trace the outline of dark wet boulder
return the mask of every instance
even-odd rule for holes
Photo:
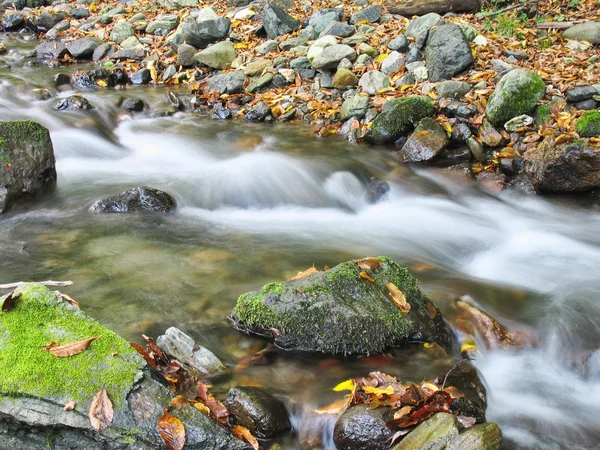
[[[41,448],[107,450],[163,448],[164,443],[157,430],[157,423],[175,394],[153,377],[144,359],[122,338],[106,328],[66,301],[57,293],[37,284],[28,284],[18,289],[14,295],[19,297],[13,309],[0,315],[0,329],[2,333],[0,367],[0,429],[2,448],[25,450]],[[248,446],[193,407],[170,411],[183,422],[186,433],[186,449],[247,450]],[[97,392],[105,388],[114,410],[114,417],[108,427],[102,431],[94,431],[88,417],[91,402]],[[84,352],[67,358],[56,357],[41,348],[51,342],[67,343],[89,338],[99,336]],[[73,410],[66,410],[65,405],[74,402]],[[33,327],[22,325],[36,323]]]
[[[235,418],[235,423],[249,429],[254,436],[264,439],[272,438],[286,431],[290,430],[291,426],[289,415],[283,403],[278,399],[261,389],[253,387],[245,387],[239,386],[230,389],[228,396],[224,403],[230,412]]]
[[[145,108],[146,106],[143,100],[138,98],[125,98],[120,105],[121,108],[132,112],[142,112]]]
[[[311,274],[283,282],[266,284],[261,290],[241,295],[230,318],[235,326],[242,331],[272,338],[275,344],[281,348],[320,352],[331,354],[377,354],[391,346],[397,346],[412,342],[436,342],[446,349],[450,347],[451,333],[439,311],[418,287],[419,282],[406,270],[387,257],[369,258],[370,263],[348,261],[326,271],[315,271]],[[374,282],[368,281],[360,275],[364,271]],[[372,270],[362,268],[358,265],[372,264]]]
[[[0,214],[5,212],[18,202],[32,199],[53,189],[56,183],[55,157],[48,129],[36,122],[27,120],[0,122]]]
[[[0,22],[0,26],[3,31],[15,31],[19,30],[24,26],[25,22],[23,15],[19,13],[13,14],[5,14],[2,18]]]
[[[94,106],[90,104],[88,100],[84,97],[80,95],[73,95],[60,100],[54,107],[55,110],[62,111],[88,110],[94,109]]]
[[[381,114],[377,116],[368,132],[366,137],[369,142],[380,145],[393,142],[401,136],[411,131],[413,126],[423,118],[433,116],[435,112],[435,107],[429,98],[422,96],[413,96],[389,101],[385,104]]]
[[[248,111],[244,117],[244,120],[248,122],[262,122],[266,121],[270,116],[272,119],[272,113],[271,109],[267,104],[263,102],[259,102]]]
[[[271,39],[290,33],[300,28],[300,23],[281,8],[268,2],[263,9],[263,25],[268,37]]]
[[[465,71],[470,68],[474,61],[470,45],[465,36],[460,26],[453,23],[449,23],[435,27],[429,31],[425,52],[426,64],[428,71],[429,80],[432,82],[449,79]]]
[[[97,213],[111,213],[144,212],[167,213],[174,209],[176,206],[175,200],[168,194],[162,191],[146,186],[134,188],[115,196],[98,201],[90,208],[90,212]]]
[[[387,181],[372,177],[369,181],[367,185],[367,201],[372,204],[376,203],[382,199],[390,190],[390,186]]]
[[[444,129],[431,118],[428,117],[421,120],[419,124],[403,146],[399,153],[401,162],[425,162],[433,159],[448,145],[449,141],[448,137]]]
[[[64,43],[60,41],[46,41],[39,44],[35,49],[36,56],[40,59],[58,59],[70,53]]]
[[[70,85],[71,81],[71,79],[68,74],[63,73],[59,73],[54,76],[54,83],[56,87],[65,86]]]
[[[393,411],[388,407],[380,407],[373,409],[369,409],[368,405],[360,404],[352,407],[347,410],[340,416],[335,425],[333,439],[338,450],[388,450],[390,441],[395,433],[385,424],[393,419]]]
[[[474,418],[477,423],[483,423],[487,420],[485,414],[487,407],[487,391],[474,365],[464,359],[455,365],[447,374],[440,374],[442,379],[446,379],[446,386],[455,386],[463,396],[454,400],[451,407],[451,412],[457,416],[464,416]]]
[[[73,57],[77,59],[92,59],[95,49],[100,45],[100,41],[96,38],[92,37],[85,37],[83,38],[77,39],[66,44],[66,48]]]
[[[25,0],[4,0],[2,3],[2,9],[10,9],[21,10],[27,6],[27,1]]]

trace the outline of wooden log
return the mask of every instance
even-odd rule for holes
[[[433,12],[442,15],[449,12],[478,12],[481,8],[481,0],[409,0],[396,3],[387,3],[386,6],[390,13],[406,16],[423,15]]]

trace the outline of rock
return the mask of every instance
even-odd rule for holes
[[[131,83],[134,84],[139,85],[143,85],[148,84],[151,80],[151,74],[150,70],[146,68],[142,68],[135,72],[131,77]]]
[[[477,35],[477,31],[475,28],[468,24],[464,23],[458,23],[465,36],[466,39],[470,42],[474,41]]]
[[[108,43],[104,43],[104,44],[99,45],[94,51],[92,55],[92,60],[97,61],[102,59],[110,55],[111,51],[114,52],[114,48],[109,44]]]
[[[380,200],[390,191],[390,186],[388,182],[372,177],[367,185],[367,192],[366,197],[368,202],[371,204],[377,203]]]
[[[142,112],[146,106],[143,100],[142,99],[134,98],[127,98],[122,101],[120,108],[133,112]]]
[[[353,35],[356,31],[353,25],[349,25],[347,22],[331,21],[321,32],[319,36],[321,37],[329,35],[342,37],[347,38]]]
[[[597,109],[600,107],[600,103],[596,101],[593,99],[587,99],[589,100],[584,100],[573,104],[573,105],[576,109],[583,110],[590,110]]]
[[[355,86],[358,84],[359,80],[350,69],[340,68],[336,72],[333,78],[333,87],[340,89],[345,89],[349,87]]]
[[[206,7],[197,12],[196,21],[199,23],[206,21],[217,21],[219,18],[214,9],[210,7]]]
[[[411,73],[405,73],[396,83],[395,87],[401,87],[407,85],[414,85],[416,81],[416,80],[415,76]]]
[[[373,409],[369,409],[368,405],[363,404],[359,404],[349,408],[340,416],[335,425],[333,439],[338,450],[387,450],[390,442],[394,433],[389,427],[385,424],[393,418],[393,413],[390,407],[380,407]]]
[[[404,64],[404,57],[400,53],[396,51],[392,51],[383,61],[381,67],[381,71],[386,75],[390,75],[396,72],[401,69]]]
[[[392,142],[412,129],[413,124],[417,123],[422,119],[426,117],[432,117],[435,113],[435,108],[429,98],[421,96],[411,96],[386,102],[387,108],[374,121],[366,137],[369,142],[380,145]]]
[[[600,111],[596,110],[586,111],[575,123],[575,130],[579,135],[581,137],[594,137],[600,135]]]
[[[250,111],[248,111],[244,117],[244,120],[250,122],[263,122],[272,115],[271,109],[268,105],[261,101],[254,106]]]
[[[94,106],[90,104],[88,100],[84,97],[80,95],[73,95],[60,100],[54,107],[55,110],[64,111],[85,110],[89,110],[94,109]]]
[[[301,56],[290,61],[290,68],[296,71],[310,67],[310,63],[307,57],[305,56]]]
[[[360,120],[366,113],[369,102],[369,96],[354,95],[346,99],[342,105],[340,112],[340,119],[344,121],[351,117],[355,117]]]
[[[153,21],[148,24],[145,30],[146,33],[158,36],[166,36],[171,31],[175,29],[179,24],[179,16],[174,14],[170,15],[163,14],[159,16]]]
[[[421,120],[413,133],[406,142],[399,153],[400,157],[403,162],[414,162],[429,161],[433,159],[448,145],[449,141],[448,137],[444,129],[436,123],[433,119],[427,117]]]
[[[452,80],[448,80],[440,83],[435,87],[436,92],[443,98],[454,98],[459,99],[464,97],[471,89],[471,85],[465,82]]]
[[[360,275],[361,270],[354,261],[342,263],[327,271],[314,273],[301,278],[280,283],[270,283],[260,290],[241,295],[230,317],[235,327],[243,331],[271,338],[278,347],[286,349],[298,349],[333,354],[376,354],[391,346],[402,345],[408,342],[435,342],[447,349],[452,335],[438,310],[432,318],[427,312],[427,305],[431,308],[432,304],[418,288],[418,281],[405,269],[386,257],[379,257],[382,266],[366,272],[376,281],[372,283],[364,283]],[[410,312],[404,314],[389,297],[386,283],[392,283],[400,289],[411,306]]]
[[[63,73],[59,73],[54,76],[54,83],[56,87],[64,86],[69,85],[71,81],[69,76],[68,75]]]
[[[381,6],[377,5],[371,5],[351,15],[350,20],[350,24],[354,25],[360,22],[365,22],[369,23],[376,22],[380,19],[382,12]]]
[[[322,53],[325,48],[336,45],[338,43],[337,39],[333,36],[325,36],[316,40],[310,47],[306,56],[311,63],[314,60],[316,56]]]
[[[141,46],[130,48],[122,48],[116,52],[113,56],[114,59],[121,60],[134,60],[139,61],[143,60],[146,56],[146,50]]]
[[[524,114],[513,118],[504,124],[504,128],[509,132],[514,132],[521,128],[523,128],[532,125],[534,121],[533,117]]]
[[[274,40],[269,40],[259,45],[255,48],[255,51],[260,54],[265,54],[271,52],[276,51],[279,45],[279,42]]]
[[[449,23],[433,28],[429,33],[425,50],[426,64],[429,74],[429,80],[433,82],[451,78],[465,71],[472,65],[474,60],[470,46],[461,29],[457,24]]]
[[[519,194],[532,195],[537,195],[537,190],[533,183],[528,175],[522,173],[517,175],[508,182],[505,186],[505,190],[514,191],[518,192]]]
[[[476,106],[471,104],[464,103],[456,100],[452,100],[449,104],[444,104],[441,108],[441,112],[442,112],[450,117],[469,118],[477,114],[478,111]]]
[[[120,44],[126,39],[130,37],[136,35],[132,25],[125,20],[119,20],[115,25],[110,35],[110,40],[118,44]]]
[[[515,69],[504,75],[489,99],[486,108],[486,116],[491,123],[497,126],[502,126],[511,119],[522,114],[528,114],[532,113],[536,106],[538,101],[545,95],[546,87],[540,76],[532,72],[522,69]]]
[[[25,8],[27,3],[26,0],[4,0],[2,3],[2,9],[6,10],[10,9],[21,10]]]
[[[131,36],[123,41],[120,45],[121,49],[130,49],[138,46],[142,46],[143,45],[135,36]]]
[[[66,14],[64,12],[52,13],[48,11],[44,11],[34,22],[34,26],[40,31],[49,31],[57,25],[66,18]]]
[[[502,442],[502,434],[500,429],[496,423],[485,423],[484,424],[476,425],[468,429],[454,438],[446,445],[445,450],[499,450]]]
[[[56,183],[55,157],[48,129],[36,122],[28,120],[0,121],[0,215],[16,204],[24,200],[30,200],[52,190]]]
[[[478,162],[483,163],[486,161],[486,156],[484,151],[483,146],[475,137],[471,136],[466,141],[467,146],[473,156]]]
[[[69,53],[66,46],[63,42],[59,41],[46,41],[39,44],[35,49],[36,56],[40,59],[57,59],[61,58]]]
[[[588,21],[583,23],[575,25],[569,28],[563,32],[563,37],[567,39],[590,42],[591,44],[596,45],[600,43],[600,21]]]
[[[5,13],[0,22],[1,26],[0,28],[4,31],[16,31],[22,28],[25,23],[25,20],[22,14],[18,13],[14,14],[7,14]]]
[[[401,53],[405,53],[408,51],[409,47],[409,42],[405,35],[400,35],[395,38],[389,41],[387,45],[388,48],[393,51],[397,51]]]
[[[245,91],[249,93],[253,93],[259,89],[270,84],[274,77],[272,73],[267,73],[262,76],[254,79],[253,79],[251,83],[246,87]]]
[[[260,75],[268,68],[273,68],[273,61],[269,59],[261,58],[262,59],[255,60],[242,69],[247,76],[255,76]]]
[[[308,21],[308,25],[314,27],[316,33],[321,33],[329,23],[335,21],[339,20],[339,14],[335,11],[330,11],[332,12],[327,12],[323,14],[311,16]]]
[[[147,212],[166,213],[172,211],[176,205],[175,200],[168,194],[162,191],[146,186],[134,188],[112,197],[98,201],[90,208],[90,212],[95,213],[104,213],[111,212],[116,213],[139,212]]]
[[[504,75],[515,68],[515,67],[501,59],[493,59],[490,61],[493,69],[495,71],[500,75]]]
[[[11,448],[21,449],[46,448],[49,442],[56,449],[114,449],[126,447],[140,449],[164,447],[164,442],[157,431],[156,424],[174,395],[167,387],[155,380],[143,358],[123,339],[68,303],[57,293],[37,284],[28,284],[18,289],[19,300],[9,314],[0,314],[0,327],[3,331],[0,388],[0,414],[2,418],[2,441],[11,443]],[[182,421],[186,432],[186,449],[249,450],[248,446],[195,408],[187,408],[170,412]],[[104,388],[114,408],[112,423],[103,431],[97,431],[92,428],[88,415],[92,398]],[[51,357],[40,348],[52,341],[68,343],[93,336],[101,336],[82,353],[72,358]],[[63,406],[72,401],[76,405],[72,411],[66,411]],[[24,348],[29,350],[27,358],[21,357]],[[23,327],[23,323],[35,323],[36,327]]]
[[[220,94],[228,94],[241,93],[246,77],[243,71],[234,71],[224,74],[217,75],[208,79],[208,88],[213,91],[216,91]]]
[[[177,48],[177,64],[182,66],[187,67],[195,65],[196,61],[194,57],[196,53],[196,49],[193,45],[185,44],[180,44]]]
[[[312,62],[313,69],[331,69],[336,67],[342,59],[346,58],[351,61],[355,60],[357,56],[355,50],[350,46],[343,44],[337,44],[324,48],[322,52],[315,57]]]
[[[411,37],[415,37],[415,44],[418,49],[423,49],[427,41],[427,39],[430,29],[438,24],[441,20],[441,16],[436,13],[429,13],[411,21],[406,30],[405,35],[407,38]]]
[[[359,85],[362,89],[362,91],[370,95],[375,95],[379,91],[385,88],[390,86],[390,82],[387,76],[381,72],[374,70],[363,73],[359,81]]]
[[[467,123],[458,120],[452,125],[451,138],[452,142],[460,143],[464,143],[468,138],[472,136],[471,130]]]
[[[267,3],[263,9],[263,25],[268,37],[271,39],[290,33],[300,28],[300,23],[288,14],[280,7]]]
[[[235,423],[248,429],[255,436],[262,439],[268,439],[273,438],[286,431],[291,429],[291,425],[288,413],[283,403],[279,400],[263,390],[253,387],[245,387],[240,386],[231,388],[224,403],[235,418]]]
[[[481,35],[477,35],[473,40],[472,42],[476,45],[478,46],[485,47],[488,45],[488,41],[485,37]]]
[[[183,40],[187,43],[199,49],[205,48],[211,43],[218,40],[223,39],[229,34],[230,28],[230,20],[222,17],[217,20],[206,20],[200,23],[194,22],[185,22],[181,29]]]
[[[566,91],[566,98],[569,103],[574,103],[590,99],[595,95],[600,94],[600,85],[589,85],[587,86],[578,86],[570,90]]]
[[[408,64],[419,61],[423,56],[421,50],[411,43],[409,46],[409,50],[408,50],[406,62]]]
[[[200,378],[211,378],[230,373],[228,367],[208,349],[196,343],[193,339],[178,328],[172,327],[166,330],[164,335],[159,336],[156,341],[157,344],[161,349],[184,365],[184,366],[191,374]]]
[[[501,134],[492,126],[490,122],[484,119],[478,131],[480,140],[486,145],[490,147],[497,147],[503,142],[503,138]]]
[[[391,448],[394,450],[438,450],[447,448],[447,444],[459,435],[458,423],[456,418],[453,414],[443,413],[438,413],[429,419],[423,422],[402,439],[400,443]],[[475,450],[466,447],[461,450]]]
[[[379,51],[374,47],[368,44],[363,42],[358,45],[358,54],[360,55],[365,54],[369,56],[371,58],[377,57],[379,55]]]
[[[214,69],[227,69],[237,57],[237,53],[231,41],[222,41],[217,43],[216,43],[196,54],[193,58],[198,62]]]
[[[79,59],[91,59],[95,51],[100,44],[99,40],[93,37],[86,37],[77,39],[66,44],[66,47],[68,51],[74,58]]]

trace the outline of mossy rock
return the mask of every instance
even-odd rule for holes
[[[16,290],[14,296],[18,297],[15,307],[6,312],[0,312],[0,442],[10,442],[10,448],[17,449],[46,448],[38,446],[39,442],[48,442],[56,449],[84,448],[89,449],[154,449],[163,444],[155,425],[174,394],[151,376],[144,360],[125,340],[64,300],[57,294],[38,284],[29,284]],[[244,444],[194,408],[187,408],[176,413],[186,427],[188,448],[203,449],[247,449]],[[114,408],[114,418],[110,426],[100,433],[93,429],[88,418],[88,411],[94,395],[105,388]],[[53,342],[64,344],[89,338],[99,336],[83,353],[59,359],[41,348]],[[64,405],[72,401],[77,405],[72,411],[64,411]],[[19,432],[26,428],[28,433]]]
[[[575,123],[575,129],[580,137],[592,137],[600,135],[600,111],[596,110],[586,111]]]
[[[378,268],[364,271],[374,281],[369,281],[359,274],[363,271],[355,261],[344,262],[329,270],[315,273],[296,280],[268,284],[260,290],[241,295],[230,317],[234,325],[240,330],[270,338],[281,348],[337,354],[375,354],[384,351],[387,347],[416,342],[436,342],[448,350],[451,342],[451,333],[439,311],[419,289],[419,282],[407,270],[386,257],[378,257],[381,264]],[[403,313],[389,297],[386,283],[392,283],[400,289],[411,307],[409,312]]]
[[[374,121],[366,137],[369,142],[379,145],[386,144],[394,141],[411,130],[415,124],[425,117],[432,117],[435,113],[435,108],[432,102],[428,97],[422,96],[412,96],[390,101],[385,104],[382,112]]]
[[[491,123],[496,126],[502,126],[511,119],[520,115],[532,113],[535,109],[539,100],[543,98],[546,92],[546,87],[542,79],[538,74],[522,69],[514,69],[504,75],[491,96],[486,107],[486,116]]]

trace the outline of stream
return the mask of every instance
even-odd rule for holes
[[[342,137],[316,138],[312,128],[300,124],[256,125],[235,121],[214,121],[191,112],[153,118],[148,112],[132,117],[116,106],[120,96],[143,98],[154,112],[168,107],[167,89],[146,87],[83,92],[95,109],[91,111],[62,112],[52,109],[57,100],[75,92],[54,89],[53,76],[59,71],[69,73],[85,65],[52,69],[25,57],[36,44],[30,36],[2,34],[0,39],[10,50],[0,58],[0,120],[31,118],[49,127],[57,160],[58,184],[55,192],[32,206],[15,210],[0,219],[0,283],[33,280],[73,280],[73,286],[63,289],[93,317],[128,340],[140,341],[142,333],[156,337],[171,325],[182,328],[235,369],[232,379],[216,384],[213,390],[221,398],[232,384],[262,386],[293,404],[295,435],[278,440],[283,449],[300,449],[300,443],[321,437],[323,449],[334,449],[331,435],[335,417],[312,412],[344,396],[331,390],[339,382],[378,370],[415,381],[443,374],[448,364],[423,349],[392,350],[393,357],[333,358],[274,350],[266,353],[264,364],[238,365],[241,359],[267,348],[266,342],[233,331],[226,319],[240,294],[290,277],[314,264],[320,268],[358,257],[385,255],[410,268],[422,282],[422,287],[451,324],[456,315],[451,300],[469,294],[477,305],[510,328],[526,327],[537,334],[537,346],[530,350],[485,352],[474,362],[482,374],[489,392],[488,420],[498,423],[505,437],[503,449],[600,449],[600,351],[585,364],[586,358],[600,347],[600,211],[595,198],[533,198],[504,194],[497,198],[484,193],[463,177],[438,169],[414,169],[395,163],[389,152],[347,143]],[[145,184],[170,193],[179,204],[175,213],[167,215],[92,215],[87,210],[96,200]],[[392,188],[382,201],[370,205],[366,200],[366,184],[372,175],[386,180]]]

